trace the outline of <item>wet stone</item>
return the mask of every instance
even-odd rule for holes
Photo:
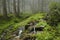
[[[30,25],[25,25],[25,30],[27,30]]]
[[[34,29],[37,31],[43,31],[44,27],[40,27],[38,28]]]
[[[23,39],[24,40],[35,40],[36,38],[37,37],[28,36]]]
[[[42,26],[40,27],[35,27],[35,31],[37,32],[38,31],[43,31],[44,29],[44,27]],[[34,26],[30,31],[30,32],[34,32]]]
[[[26,31],[29,27],[35,25],[33,24],[35,23],[31,22],[26,25],[25,24],[25,29]]]
[[[9,27],[9,30],[12,30],[13,28],[13,26],[11,24]]]

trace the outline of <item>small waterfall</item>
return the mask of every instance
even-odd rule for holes
[[[20,37],[22,32],[23,32],[23,30],[19,30],[19,32],[18,36]]]
[[[34,26],[34,35],[36,33],[35,28]]]
[[[18,31],[19,31],[18,34],[19,35],[15,37],[14,40],[19,40],[21,36],[21,35],[25,28],[24,27],[20,27]]]

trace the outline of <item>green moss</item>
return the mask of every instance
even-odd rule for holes
[[[36,14],[35,14],[28,18],[19,23],[17,23],[13,25],[16,30],[19,26],[20,27],[24,26],[31,21],[36,20],[38,20],[45,17],[43,15],[42,13],[38,13]]]
[[[53,40],[54,35],[49,33],[49,32],[44,31],[36,34],[37,40]]]
[[[9,33],[5,36],[6,38],[7,39],[13,36],[8,36],[12,34],[11,33],[18,29],[20,27],[24,26],[31,21],[36,20],[42,19],[44,17],[42,13],[38,13],[36,14],[35,14],[26,19],[22,20],[24,19],[12,18],[12,21],[8,22],[8,26],[6,23],[5,25],[7,25],[4,29],[8,27],[10,25],[12,24],[13,28],[10,32],[7,32]],[[14,22],[18,21],[17,22],[17,23]],[[3,27],[4,27],[4,26],[3,25]],[[2,28],[2,30],[3,30],[3,29]]]

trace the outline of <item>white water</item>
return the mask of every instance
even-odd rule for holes
[[[14,40],[19,40],[23,31],[24,30],[19,30],[18,36],[15,37]]]
[[[24,31],[20,30],[19,31],[18,37],[19,36],[20,37],[22,32]]]

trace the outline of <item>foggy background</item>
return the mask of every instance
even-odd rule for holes
[[[30,12],[35,11],[35,12],[39,11],[48,12],[49,10],[49,5],[50,3],[55,1],[56,2],[60,2],[60,0],[19,0],[19,5],[20,3],[19,7],[20,5],[20,12]],[[6,4],[7,11],[8,13],[13,13],[14,12],[13,7],[13,1],[15,0],[7,0],[6,2],[7,6]],[[0,0],[0,13],[3,13],[2,9],[3,10],[2,0]],[[16,0],[16,8],[17,10],[17,5],[18,1]],[[11,12],[9,12],[9,11],[10,11]]]

